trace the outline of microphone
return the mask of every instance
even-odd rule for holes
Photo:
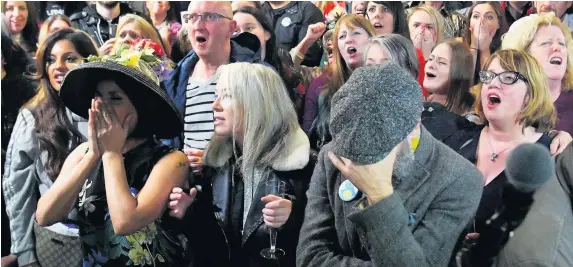
[[[515,148],[506,161],[505,173],[507,177],[508,183],[504,186],[502,196],[502,203],[497,209],[493,216],[487,220],[484,228],[479,234],[478,240],[472,245],[467,246],[458,253],[457,258],[458,266],[491,266],[494,259],[505,245],[512,234],[512,231],[518,227],[524,219],[532,205],[534,192],[543,186],[555,173],[555,164],[547,148],[537,144],[522,144]]]

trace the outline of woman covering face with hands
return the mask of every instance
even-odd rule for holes
[[[421,50],[426,60],[427,60],[434,47],[444,39],[444,20],[440,13],[431,6],[423,5],[424,6],[414,7],[408,17],[408,24],[411,37],[415,47]]]
[[[486,61],[489,59],[490,55],[497,51],[501,46],[501,36],[507,32],[508,27],[505,19],[503,10],[498,1],[478,1],[469,9],[470,22],[463,41],[469,45],[475,62],[474,75],[474,83],[478,83],[479,73]]]
[[[169,266],[185,264],[184,250],[187,241],[184,235],[163,216],[171,188],[185,185],[188,172],[187,158],[183,153],[161,144],[155,138],[171,138],[182,131],[182,123],[174,104],[159,86],[159,80],[143,57],[139,61],[126,63],[117,58],[103,60],[92,56],[89,62],[71,71],[66,77],[60,91],[63,102],[69,109],[88,120],[88,140],[72,151],[65,161],[57,180],[49,191],[40,199],[36,213],[36,219],[40,225],[48,225],[62,220],[71,208],[76,207],[78,211],[80,238],[82,244],[84,265],[113,266],[139,265],[144,266]],[[130,50],[126,52],[136,56],[142,51]],[[123,245],[117,246],[117,241]]]
[[[185,218],[189,236],[195,237],[191,246],[196,256],[196,266],[275,266],[277,262],[267,261],[260,256],[261,249],[269,247],[269,227],[278,229],[277,247],[285,251],[285,256],[278,259],[281,266],[294,266],[296,248],[306,200],[305,194],[314,166],[308,139],[298,125],[293,105],[276,105],[272,107],[267,103],[288,103],[288,97],[278,74],[270,68],[259,64],[234,63],[220,67],[218,73],[217,98],[213,105],[215,121],[215,134],[205,151],[205,164],[202,177],[198,179],[199,194],[194,187],[189,195],[180,188],[174,188],[169,205],[173,216]],[[285,182],[286,196],[265,195],[265,183],[273,178]],[[197,194],[197,202],[188,207],[194,201]]]

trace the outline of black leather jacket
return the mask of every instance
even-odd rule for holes
[[[227,164],[221,168],[207,168],[203,171],[204,176],[196,182],[202,189],[192,207],[187,213],[185,223],[194,260],[193,266],[206,267],[215,266],[219,267],[232,266],[295,266],[296,250],[298,243],[300,229],[304,218],[304,210],[307,202],[306,194],[317,158],[316,153],[311,151],[308,162],[304,168],[288,171],[272,171],[261,180],[257,186],[250,209],[245,222],[242,235],[233,233],[231,222],[233,188],[232,183],[234,167]],[[277,241],[277,247],[283,249],[286,253],[279,262],[266,260],[259,255],[261,250],[269,247],[269,232],[263,221],[262,210],[266,203],[259,200],[265,195],[265,180],[275,177],[286,182],[286,192],[292,200],[292,209],[288,221],[278,230]]]
[[[115,37],[118,23],[120,17],[126,14],[132,13],[146,18],[146,15],[133,11],[127,3],[120,3],[120,15],[111,21],[111,23],[102,18],[97,11],[95,5],[91,5],[87,6],[80,12],[73,14],[70,18],[74,27],[75,28],[86,32],[92,37],[98,46],[98,47],[102,45],[108,40]]]

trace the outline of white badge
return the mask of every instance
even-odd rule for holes
[[[281,25],[285,27],[286,27],[290,26],[292,22],[290,18],[289,17],[285,17],[281,22]]]

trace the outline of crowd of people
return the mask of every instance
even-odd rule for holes
[[[2,110],[2,266],[449,266],[453,267],[510,266],[573,266],[573,1],[231,1],[84,1],[65,2],[1,1]]]

